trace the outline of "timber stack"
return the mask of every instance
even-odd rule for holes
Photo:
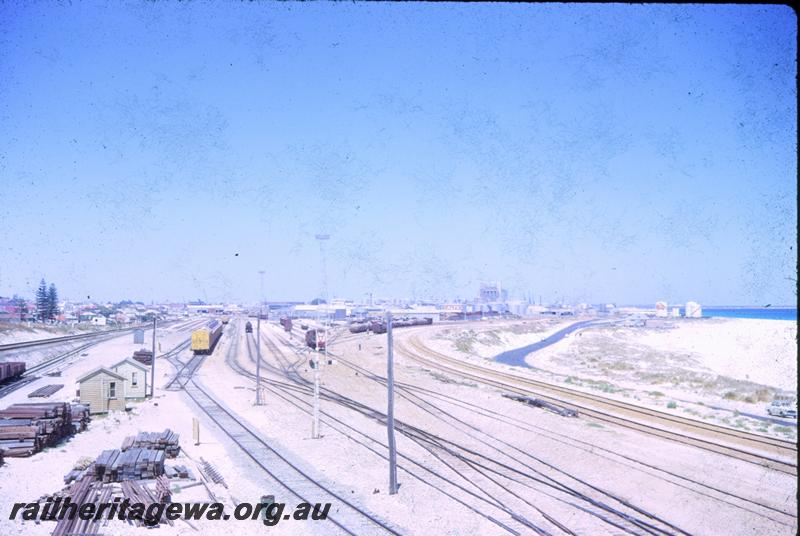
[[[73,433],[72,418],[72,409],[69,403],[64,402],[28,403],[15,404],[5,409],[0,411],[0,448],[5,449],[5,456],[18,457],[29,456],[47,447],[53,446]]]
[[[163,432],[141,432],[134,436],[127,436],[123,442],[121,450],[125,451],[131,448],[145,448],[165,451],[164,452],[167,458],[176,458],[180,452],[179,439],[179,435],[167,429]]]
[[[89,406],[84,404],[71,404],[72,424],[73,433],[77,433],[86,430],[91,419]]]
[[[153,357],[153,353],[152,351],[141,349],[143,350],[138,350],[133,353],[133,359],[147,366],[152,366]]]
[[[119,482],[131,480],[153,479],[164,474],[164,463],[165,455],[164,451],[147,448],[131,448],[124,451],[116,449],[103,451],[93,465],[93,472],[96,480],[104,482]]]

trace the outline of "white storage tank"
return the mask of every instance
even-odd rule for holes
[[[700,304],[696,302],[690,301],[686,303],[685,310],[685,318],[702,318],[702,309]]]

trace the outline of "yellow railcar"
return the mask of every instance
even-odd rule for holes
[[[221,335],[223,327],[221,323],[217,320],[211,320],[204,326],[192,332],[191,341],[191,350],[196,354],[209,354],[213,352],[214,347]]]

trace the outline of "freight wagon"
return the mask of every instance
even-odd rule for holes
[[[221,335],[223,327],[221,323],[217,320],[211,320],[204,326],[192,332],[191,341],[191,349],[196,354],[209,354],[213,352],[214,347]]]
[[[413,326],[432,325],[433,319],[429,317],[423,318],[401,318],[393,319],[392,326],[394,328],[411,327]],[[374,320],[366,324],[371,332],[378,334],[382,334],[387,332],[386,323],[382,320]],[[351,325],[350,331],[354,333],[365,331],[368,328],[357,327],[355,331]]]
[[[291,332],[292,330],[292,319],[288,317],[281,317],[280,319],[280,323],[283,327],[286,332]]]
[[[353,322],[348,330],[352,333],[359,333],[367,331],[369,329],[369,325],[368,323],[358,322],[359,323]]]
[[[325,337],[325,332],[322,330],[313,329],[306,332],[306,343],[310,348],[315,349],[324,350],[326,342]]]
[[[245,332],[248,333],[252,333],[253,331],[252,323],[249,321],[247,321],[245,327]]]
[[[0,383],[7,381],[11,381],[21,376],[26,370],[26,362],[0,362]]]

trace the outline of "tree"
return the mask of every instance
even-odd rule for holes
[[[40,321],[45,321],[48,317],[49,308],[48,291],[47,286],[44,279],[42,278],[36,293],[36,308],[37,316]]]
[[[49,287],[47,295],[48,307],[48,319],[54,320],[58,315],[60,313],[58,305],[58,296],[56,287],[52,282]]]
[[[28,312],[27,303],[25,299],[15,294],[12,299],[12,301],[16,309],[20,321],[25,321]]]

